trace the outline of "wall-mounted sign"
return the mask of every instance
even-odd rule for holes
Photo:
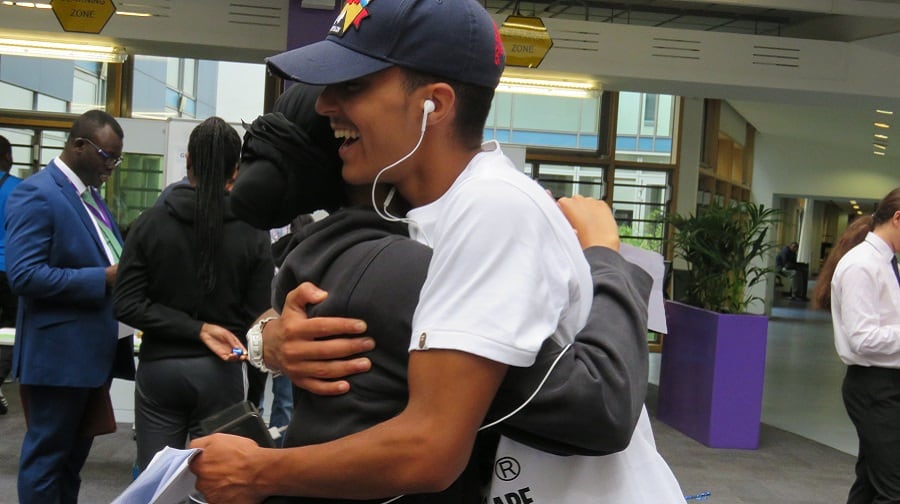
[[[541,19],[537,17],[509,16],[500,27],[500,33],[506,55],[506,65],[532,68],[538,67],[553,44],[548,32]]]
[[[64,31],[86,33],[99,34],[117,9],[111,0],[51,0],[51,7]]]

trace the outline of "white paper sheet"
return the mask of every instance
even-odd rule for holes
[[[156,454],[143,472],[111,504],[179,504],[187,500],[191,494],[196,493],[195,485],[196,477],[189,469],[189,461],[199,453],[200,449],[177,449],[166,447]]]
[[[639,266],[650,274],[653,279],[653,283],[648,306],[648,329],[665,334],[667,330],[663,293],[663,285],[665,270],[664,258],[661,254],[622,243],[618,252],[628,261]]]

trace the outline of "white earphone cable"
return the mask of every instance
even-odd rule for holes
[[[520,405],[509,413],[498,419],[488,424],[481,426],[478,430],[479,432],[494,426],[507,420],[527,406],[537,395],[544,385],[562,357],[571,347],[573,343],[568,343],[557,356],[538,385],[530,396]],[[397,501],[406,495],[400,495],[381,503],[382,504],[388,504]]]

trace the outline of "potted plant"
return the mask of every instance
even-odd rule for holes
[[[769,228],[780,221],[780,211],[761,204],[743,202],[726,206],[715,204],[701,209],[693,216],[672,215],[668,221],[674,227],[673,243],[676,256],[684,259],[688,268],[684,277],[683,302],[666,301],[667,332],[662,350],[657,413],[659,419],[710,447],[755,449],[758,445],[768,319],[763,315],[745,314],[749,306],[762,299],[750,293],[749,288],[762,281],[770,270],[768,257],[776,245],[767,239]]]

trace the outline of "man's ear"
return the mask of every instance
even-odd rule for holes
[[[448,83],[438,82],[427,86],[428,92],[426,99],[431,100],[434,105],[434,109],[428,116],[427,123],[429,126],[438,124],[444,121],[449,117],[452,117],[452,112],[456,104],[456,98],[454,90]]]

